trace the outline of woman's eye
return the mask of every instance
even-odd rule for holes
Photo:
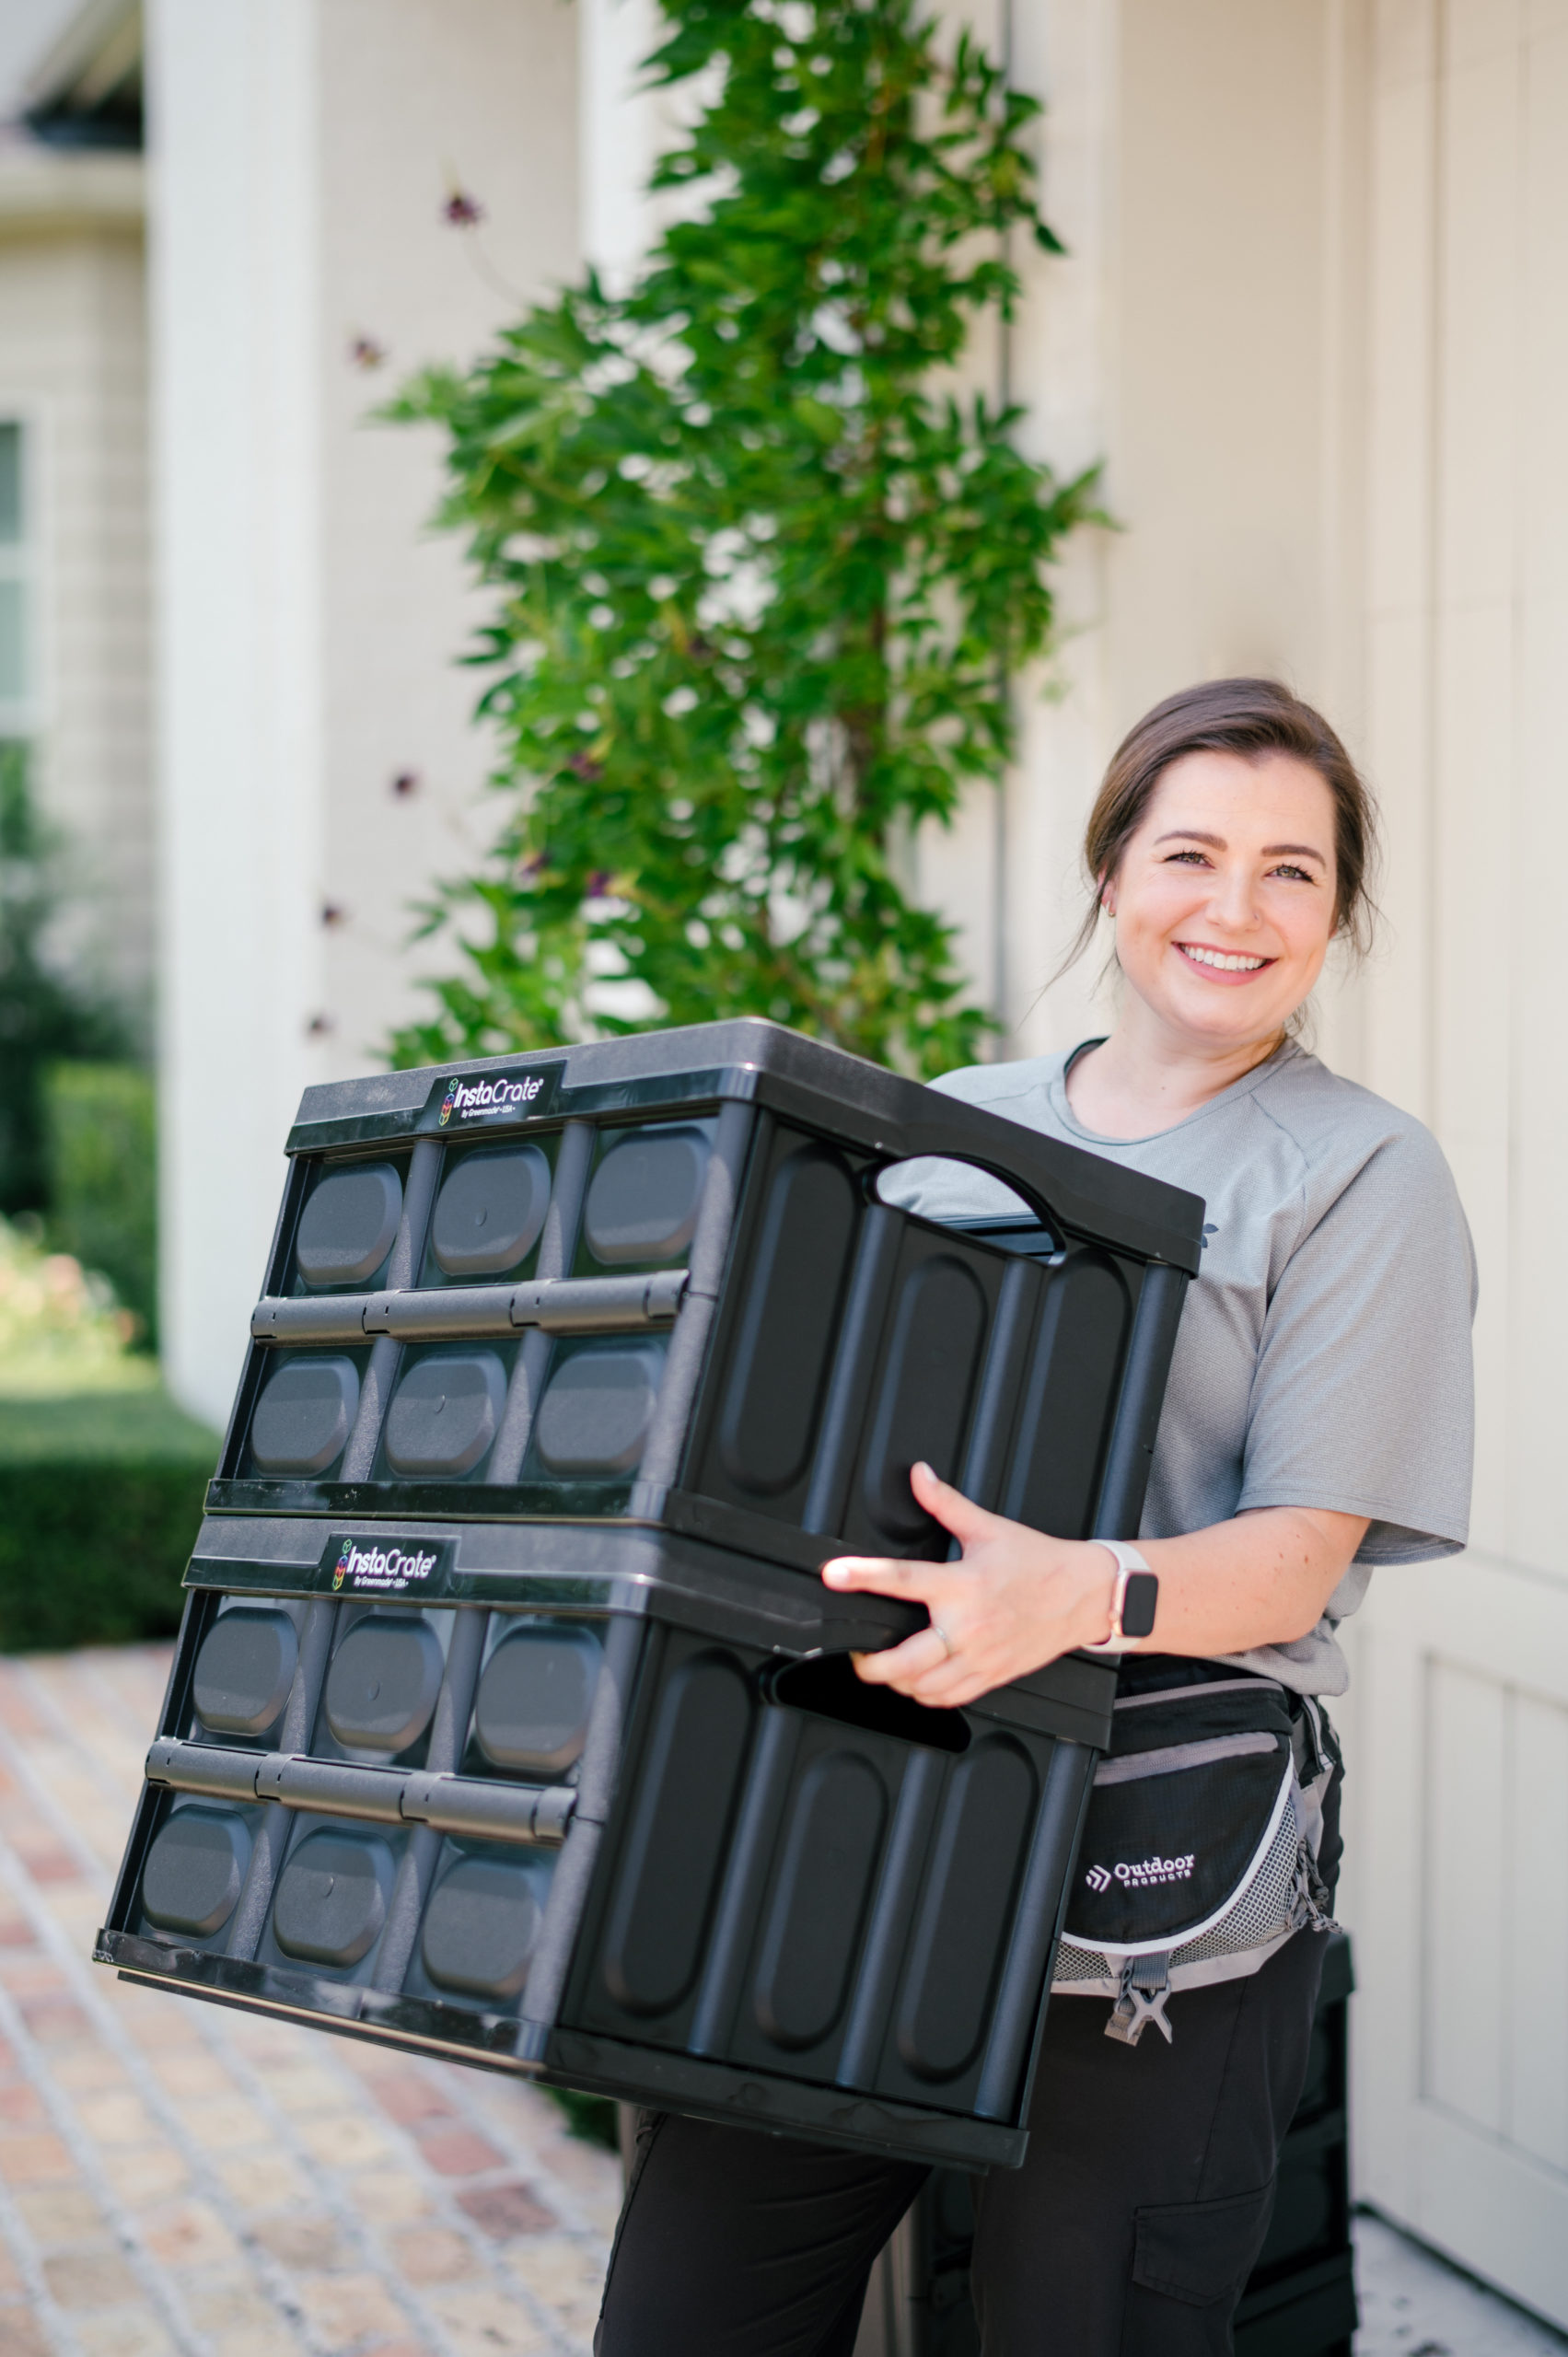
[[[1294,863],[1282,863],[1271,873],[1289,878],[1311,883],[1317,880],[1311,874]]]
[[[1168,855],[1165,864],[1207,865],[1205,853],[1193,849],[1188,849]]]

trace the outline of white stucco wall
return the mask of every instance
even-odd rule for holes
[[[496,322],[573,265],[576,234],[575,24],[548,0],[157,0],[149,14],[164,925],[162,1071],[164,1330],[170,1383],[184,1404],[215,1421],[226,1416],[281,1186],[281,1144],[303,1085],[374,1063],[377,1046],[412,1006],[407,905],[489,821],[477,807],[486,748],[468,721],[475,683],[452,668],[474,620],[456,546],[422,538],[439,482],[434,435],[365,426],[364,412],[409,366],[470,356]],[[456,231],[441,216],[453,180],[478,196],[487,215],[479,233]],[[385,350],[385,364],[367,372],[349,356],[362,336]]]
[[[1363,75],[1352,13],[1337,0],[1289,0],[1261,12],[1244,0],[1199,0],[1175,12],[1157,0],[1082,0],[1046,11],[1012,3],[1010,41],[1016,78],[1048,108],[1038,134],[1044,210],[1068,251],[1060,259],[1017,244],[1025,296],[1010,343],[1010,389],[1025,407],[1022,446],[1065,476],[1103,459],[1105,505],[1122,528],[1078,533],[1055,573],[1061,632],[1053,661],[1014,687],[1021,745],[1000,822],[990,789],[975,794],[950,836],[926,835],[923,886],[962,925],[969,965],[988,997],[1000,972],[1004,1058],[1069,1044],[1105,1020],[1098,953],[1052,987],[1047,984],[1083,907],[1076,861],[1084,819],[1106,760],[1126,727],[1156,700],[1195,679],[1259,669],[1287,678],[1360,743],[1358,472],[1361,389],[1353,283],[1361,223],[1348,217]],[[1340,1062],[1357,1055],[1354,1001],[1333,987],[1323,993],[1317,1034]]]
[[[419,1004],[413,980],[421,970],[452,970],[449,946],[410,947],[411,902],[436,877],[465,868],[501,819],[482,791],[493,747],[470,719],[484,677],[457,666],[489,600],[470,588],[459,539],[429,529],[441,482],[439,430],[370,424],[366,413],[417,366],[467,361],[500,325],[574,273],[577,250],[575,20],[553,0],[326,0],[319,16],[319,72],[324,99],[319,188],[320,406],[325,831],[320,900],[344,911],[327,932],[320,1014],[332,1025],[319,1059],[342,1073],[373,1065],[391,1027]],[[448,226],[441,206],[453,185],[475,196],[485,216],[471,231]],[[384,349],[385,362],[367,372],[350,357],[360,337]],[[418,781],[411,794],[393,790],[399,776]]]

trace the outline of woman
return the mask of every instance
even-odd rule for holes
[[[1422,1125],[1329,1071],[1292,1037],[1334,940],[1365,941],[1373,812],[1353,764],[1323,718],[1272,681],[1212,682],[1167,699],[1118,749],[1090,818],[1084,852],[1094,895],[1080,949],[1103,910],[1113,923],[1121,995],[1113,1031],[1069,1054],[967,1069],[938,1084],[956,1095],[1201,1194],[1208,1206],[1203,1269],[1182,1314],[1139,1545],[1159,1585],[1152,1633],[1121,1643],[1199,1682],[1257,1673],[1301,1698],[1339,1694],[1348,1680],[1335,1630],[1363,1598],[1373,1567],[1457,1552],[1466,1540],[1470,1463],[1473,1258],[1451,1177]],[[993,2172],[979,2188],[974,2283],[986,2357],[1179,2357],[1230,2349],[1230,2316],[1266,2230],[1277,2151],[1303,2084],[1323,1942],[1309,1927],[1284,1938],[1260,1968],[1169,1998],[1174,2039],[1108,2040],[1103,2001],[1057,1996],[1047,2019],[1023,2169]],[[595,2346],[609,2357],[849,2357],[869,2264],[922,2182],[921,2168],[673,2118],[645,2119]],[[1064,1654],[1111,1637],[1121,1568],[1102,1545],[1053,1538],[978,1509],[919,1466],[914,1494],[961,1545],[958,1562],[840,1559],[823,1569],[828,1585],[918,1598],[932,1625],[857,1666],[861,1676],[934,1705],[958,1706]],[[953,1165],[912,1167],[906,1200],[933,1218],[993,1209],[998,1189]],[[1336,1789],[1318,1860],[1330,1882],[1338,1856]]]

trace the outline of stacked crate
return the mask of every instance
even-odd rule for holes
[[[308,1091],[226,1446],[187,1576],[190,1607],[100,1958],[126,1974],[206,1997],[648,2102],[971,2166],[1016,2160],[1061,1906],[1115,1685],[1112,1664],[1073,1656],[958,1712],[932,1712],[856,1679],[847,1656],[923,1625],[919,1608],[824,1590],[818,1569],[835,1551],[942,1556],[949,1541],[912,1500],[908,1468],[922,1457],[981,1503],[1064,1536],[1135,1532],[1176,1323],[1202,1239],[1197,1200],[766,1024],[736,1023]],[[989,1172],[993,1211],[940,1227],[883,1197],[891,1167],[935,1155]]]

